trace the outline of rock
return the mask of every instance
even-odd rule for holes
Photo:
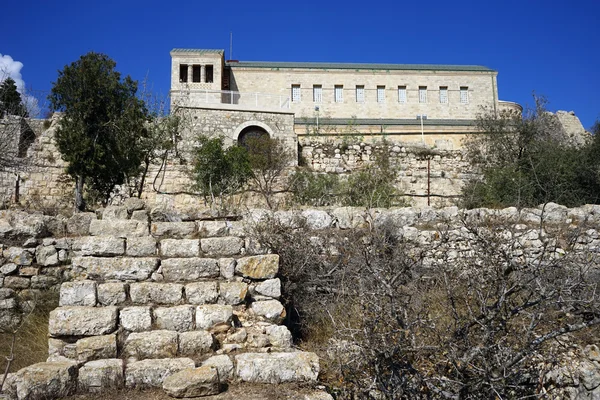
[[[214,395],[220,393],[220,385],[218,372],[216,368],[211,366],[204,366],[199,368],[187,369],[173,374],[166,378],[163,383],[163,390],[170,396],[180,398],[184,398]]]
[[[238,237],[229,236],[231,237],[206,238],[200,240],[201,248],[203,252],[210,256],[226,256],[224,257],[240,254],[241,251],[244,245],[244,240]]]
[[[125,342],[124,349],[124,353],[126,356],[138,359],[157,358],[173,358],[177,356],[178,344],[178,336],[177,332],[165,330],[154,330],[154,331],[135,333],[130,333]]]
[[[281,349],[289,349],[292,345],[292,336],[290,330],[285,326],[279,326],[273,325],[265,328],[265,331],[268,336],[269,341],[273,347]]]
[[[2,300],[10,298],[15,296],[15,291],[11,289],[7,288],[0,288],[0,300]]]
[[[340,207],[332,210],[332,216],[334,219],[336,224],[339,229],[351,229],[360,228],[366,225],[365,215],[367,211],[363,208],[353,207]]]
[[[5,275],[9,275],[15,272],[17,272],[18,268],[18,267],[16,264],[12,263],[7,263],[0,267],[0,273],[4,274]]]
[[[58,254],[57,249],[53,246],[39,246],[36,250],[36,260],[37,264],[45,266],[53,266],[59,264]]]
[[[66,282],[61,285],[60,292],[59,306],[88,306],[92,307],[96,305],[97,299],[96,289],[97,284],[93,281],[80,281]]]
[[[78,389],[82,392],[90,392],[97,393],[103,391],[114,389],[121,389],[124,385],[124,369],[123,360],[119,359],[105,359],[88,362],[79,369],[78,382]]]
[[[113,335],[95,336],[81,339],[76,342],[77,361],[83,363],[94,360],[116,358],[117,356],[117,348],[116,335],[112,334]]]
[[[8,247],[10,248],[5,248],[2,255],[7,261],[7,262],[16,264],[18,266],[27,266],[32,264],[33,260],[33,256],[29,249],[18,247]]]
[[[130,363],[127,366],[125,373],[125,386],[128,388],[142,389],[156,387],[162,387],[162,383],[168,376],[185,369],[195,368],[195,364],[193,360],[188,358],[179,358],[175,359],[160,359],[146,360]]]
[[[89,231],[91,221],[96,219],[95,213],[91,212],[85,213],[77,213],[68,219],[66,225],[67,234],[73,236],[85,236],[89,235],[90,229]]]
[[[0,238],[19,240],[25,240],[29,238],[40,238],[46,236],[48,233],[46,222],[47,217],[39,214],[32,214],[27,212],[17,211],[8,211],[6,215],[8,221],[3,221],[0,225]]]
[[[307,227],[314,230],[326,229],[332,226],[333,220],[331,216],[327,212],[320,210],[304,210],[300,215],[305,219]]]
[[[579,367],[579,374],[581,378],[581,383],[588,391],[592,391],[600,386],[600,368],[592,362],[588,361],[582,361]]]
[[[55,277],[47,275],[37,275],[31,277],[30,283],[32,289],[39,289],[46,290],[59,283],[59,280]]]
[[[151,308],[147,306],[141,307],[126,307],[120,311],[120,325],[125,329],[129,331],[136,332],[141,332],[150,330],[152,327],[152,321]]]
[[[97,287],[97,297],[99,303],[105,306],[116,305],[120,305],[126,302],[127,298],[126,291],[126,284],[119,282],[108,282],[110,283],[99,284]]]
[[[269,321],[275,323],[281,323],[284,319],[286,315],[285,309],[281,303],[277,300],[269,300],[265,301],[256,301],[251,304],[250,309],[257,315],[263,317]]]
[[[18,399],[37,400],[52,398],[61,398],[72,394],[75,392],[77,384],[77,369],[75,363],[63,361],[64,362],[44,362],[31,365],[20,370],[11,377],[11,382],[12,391]]]
[[[156,237],[167,237],[179,239],[187,238],[191,238],[195,236],[196,232],[196,224],[193,222],[155,222],[151,224],[151,234]]]
[[[5,288],[16,289],[25,289],[29,287],[30,285],[30,279],[24,277],[16,276],[6,276],[5,278],[4,276],[4,281],[3,285]]]
[[[220,258],[218,262],[221,276],[226,279],[230,279],[234,277],[235,272],[236,260],[233,258]]]
[[[199,236],[203,238],[210,237],[217,237],[224,236],[228,235],[228,227],[227,222],[223,221],[198,221],[198,228]]]
[[[117,307],[105,307],[101,308],[89,307],[60,307],[50,312],[49,323],[49,335],[53,337],[62,336],[97,336],[111,333],[116,329],[118,313]]]
[[[91,220],[89,232],[91,236],[114,236],[126,238],[131,237],[137,237],[146,236],[149,234],[148,229],[148,224],[144,222],[135,220]]]
[[[219,276],[220,271],[216,260],[207,258],[173,258],[162,260],[161,267],[164,278],[168,281],[194,281],[203,278],[214,278]]]
[[[0,299],[0,310],[13,310],[17,308],[17,302],[15,298],[8,298],[6,299]]]
[[[149,216],[147,211],[145,210],[137,210],[132,212],[131,219],[143,222],[147,224],[149,223]]]
[[[102,220],[128,220],[128,212],[126,207],[120,206],[107,206],[102,213]]]
[[[220,282],[219,287],[219,303],[223,304],[236,305],[241,304],[245,300],[248,290],[248,284],[243,282]]]
[[[127,209],[127,212],[132,213],[133,211],[142,210],[145,208],[145,202],[139,198],[135,197],[132,197],[125,199],[123,206]]]
[[[185,293],[188,303],[198,305],[205,304],[211,304],[216,302],[218,297],[218,289],[217,282],[213,281],[203,282],[190,283],[185,285]]]
[[[28,277],[35,276],[39,274],[39,268],[37,267],[25,266],[21,266],[19,269],[19,275]]]
[[[12,331],[18,328],[21,322],[22,322],[22,318],[23,314],[13,309],[0,309],[0,327],[2,327],[3,331]]]
[[[156,304],[166,304],[168,305],[180,303],[183,299],[183,284],[167,283],[143,282],[141,283],[134,283],[130,284],[130,295],[132,303],[143,304],[153,303]]]
[[[163,257],[170,257],[174,258],[179,257],[198,257],[200,254],[200,243],[198,239],[162,239],[160,242],[160,252]]]
[[[316,381],[319,373],[319,360],[316,354],[308,352],[294,352],[292,353],[246,353],[235,356],[237,368],[236,369],[236,375],[241,381],[259,383],[275,383],[292,382]]]
[[[196,329],[210,329],[219,324],[230,325],[232,320],[233,312],[232,306],[228,305],[219,305],[216,304],[212,305],[201,305],[196,308]]]
[[[257,294],[274,298],[278,299],[281,295],[281,283],[279,277],[274,279],[269,279],[259,283],[254,286],[253,289]]]
[[[255,279],[268,279],[273,278],[277,275],[279,267],[279,256],[274,254],[270,254],[266,255],[259,255],[241,258],[237,260],[236,268],[236,272],[248,278]]]
[[[159,307],[154,310],[154,319],[156,328],[180,332],[189,331],[194,329],[194,310],[192,306],[184,305],[173,307]]]
[[[179,334],[179,355],[184,356],[197,357],[197,356],[211,351],[214,344],[213,336],[208,332],[204,330],[199,330],[197,331],[183,332]]]
[[[219,355],[211,357],[202,363],[202,366],[211,366],[216,368],[219,374],[219,380],[222,382],[234,379],[234,365],[229,356],[225,355]]]
[[[148,279],[154,271],[158,268],[159,262],[159,258],[110,258],[88,257],[75,257],[72,262],[72,267],[81,269],[87,274],[89,278],[97,280],[133,280],[138,281]]]
[[[146,257],[155,256],[157,253],[157,248],[156,239],[150,236],[145,236],[143,237],[133,237],[127,238],[126,255],[132,257]]]
[[[100,256],[107,257],[124,255],[125,251],[125,239],[111,236],[90,236],[79,239],[80,243],[81,253],[84,256]]]

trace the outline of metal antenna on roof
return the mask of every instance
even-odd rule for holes
[[[232,45],[232,31],[230,31],[230,50],[229,59],[232,60],[233,60]]]

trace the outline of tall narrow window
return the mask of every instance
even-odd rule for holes
[[[419,86],[419,102],[422,103],[427,103],[427,87],[425,86]]]
[[[208,83],[212,83],[213,81],[213,65],[206,65],[205,68],[205,82]]]
[[[398,102],[401,103],[406,103],[407,101],[407,99],[406,86],[399,86],[398,89]]]
[[[377,86],[377,102],[380,103],[384,103],[385,101],[385,86]]]
[[[356,88],[356,102],[363,103],[365,100],[365,92],[364,85],[357,85]]]
[[[468,87],[460,87],[460,102],[463,104],[467,104],[469,101],[468,91]]]
[[[439,88],[439,95],[440,103],[445,104],[449,103],[448,102],[448,88],[445,86],[443,86]]]
[[[292,102],[296,103],[301,101],[301,90],[300,85],[292,85]]]
[[[334,90],[334,99],[336,103],[342,103],[343,101],[343,85],[335,85]]]
[[[201,66],[199,65],[193,65],[193,71],[192,82],[201,82]]]
[[[179,81],[182,82],[187,82],[188,80],[188,65],[186,64],[180,64],[179,77]]]
[[[322,85],[313,85],[313,101],[316,103],[321,103],[322,101]]]

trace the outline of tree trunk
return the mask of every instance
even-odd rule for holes
[[[84,180],[85,180],[83,176],[77,176],[76,178],[75,195],[75,206],[78,211],[84,211],[85,209],[85,202],[83,196]]]

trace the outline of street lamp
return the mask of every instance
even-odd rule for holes
[[[417,117],[417,119],[420,119],[421,129],[422,141],[424,144],[424,131],[423,122],[424,118],[425,120],[427,119],[427,115],[425,114],[418,114]]]

